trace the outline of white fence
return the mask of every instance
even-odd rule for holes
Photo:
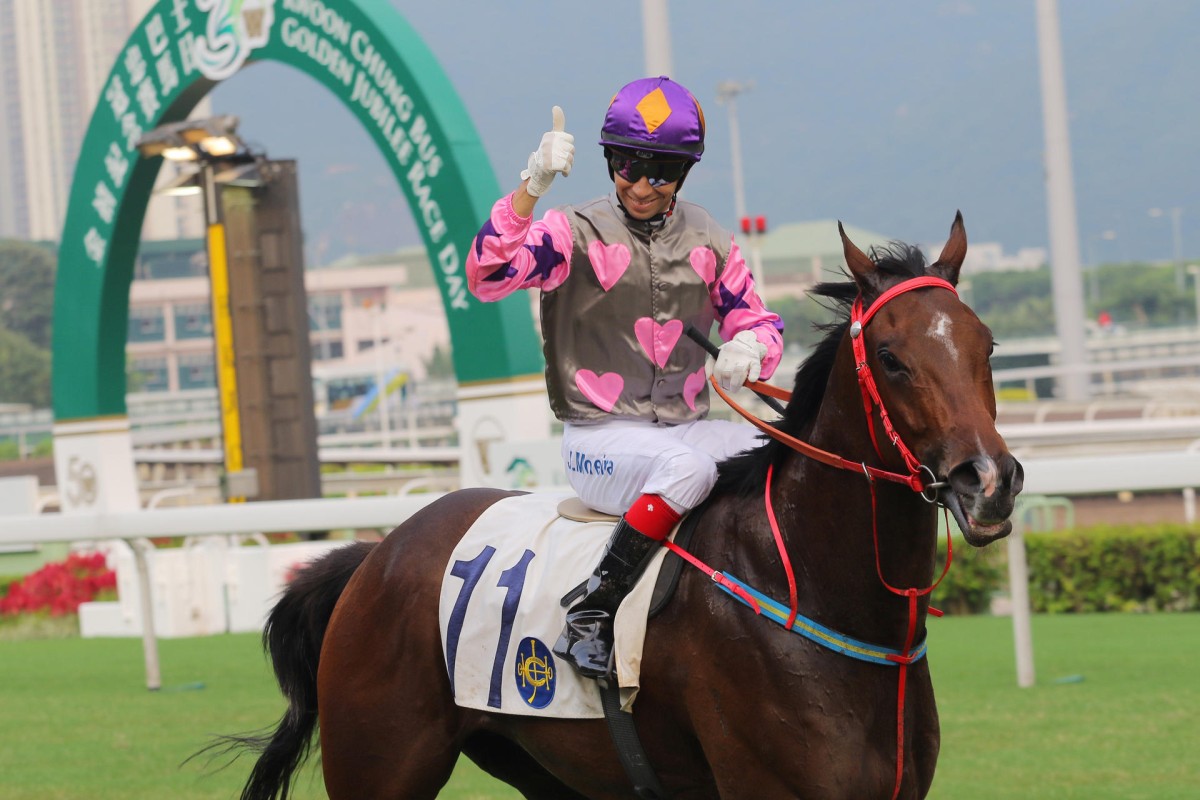
[[[118,564],[121,600],[112,604],[96,604],[81,610],[81,624],[97,635],[142,635],[148,689],[155,690],[162,686],[157,651],[157,635],[194,635],[260,627],[288,568],[337,543],[303,543],[297,546],[266,546],[262,534],[276,532],[390,529],[442,495],[428,494],[382,497],[285,501],[90,514],[23,514],[0,517],[0,546],[47,542],[108,542]],[[189,537],[184,548],[157,551],[149,541],[156,537]],[[261,547],[239,547],[245,537],[254,538]]]
[[[173,638],[242,632],[262,631],[267,615],[293,573],[306,563],[336,547],[350,543],[345,539],[272,544],[260,533],[246,540],[239,536],[217,536],[191,537],[181,547],[155,548],[146,540],[107,540],[99,544],[117,575],[118,600],[82,603],[79,609],[80,632],[85,638],[143,636],[147,607],[156,638]],[[147,594],[144,598],[141,562],[145,561]]]
[[[159,688],[156,633],[180,636],[259,627],[289,565],[332,545],[312,542],[288,551],[275,546],[239,547],[248,536],[263,544],[262,534],[275,532],[390,529],[442,495],[433,493],[400,496],[283,501],[71,515],[26,513],[0,517],[0,546],[43,542],[122,541],[111,546],[118,559],[132,560],[137,570],[123,569],[124,608],[91,608],[81,614],[92,630],[135,635],[140,629],[145,645],[148,687]],[[1195,521],[1195,488],[1200,486],[1200,454],[1195,446],[1181,451],[1024,460],[1026,494],[1049,495],[1112,494],[1123,491],[1181,491],[1187,521]],[[1032,686],[1032,646],[1029,633],[1023,540],[1019,530],[1009,541],[1019,684]],[[496,469],[502,475],[514,464],[548,474],[545,464],[555,460],[556,446],[534,442],[527,453],[513,442]],[[152,537],[190,537],[189,546],[175,552],[155,550],[148,545]],[[141,625],[141,620],[155,620],[155,625]]]

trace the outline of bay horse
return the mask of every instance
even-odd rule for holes
[[[941,738],[927,658],[923,658],[929,591],[936,577],[937,499],[952,511],[969,545],[981,546],[1006,535],[1023,472],[994,426],[996,408],[989,361],[992,334],[954,292],[968,243],[960,213],[939,258],[930,266],[918,248],[895,242],[866,255],[841,232],[849,282],[821,284],[814,290],[841,314],[797,373],[794,391],[782,418],[767,426],[764,444],[724,463],[690,547],[694,557],[742,581],[806,620],[856,643],[874,643],[892,654],[881,663],[853,659],[768,621],[721,591],[712,576],[686,568],[671,602],[648,625],[633,721],[666,794],[674,798],[801,798],[823,800],[926,797],[932,781]],[[325,785],[330,799],[434,798],[450,777],[460,753],[528,798],[620,798],[634,795],[603,720],[554,720],[456,707],[440,642],[438,613],[440,577],[456,542],[486,508],[515,492],[471,487],[450,493],[416,513],[378,544],[359,543],[334,551],[301,572],[271,612],[263,637],[288,706],[276,728],[223,741],[260,753],[241,796],[246,800],[285,797],[318,727]]]

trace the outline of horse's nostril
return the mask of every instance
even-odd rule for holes
[[[1005,469],[1004,472],[1007,485],[1011,494],[1019,494],[1023,488],[1023,467],[1019,461],[1009,453],[1006,457]]]
[[[948,480],[954,490],[963,495],[980,495],[986,498],[991,498],[998,492],[1007,495],[1016,495],[1023,489],[1023,466],[1009,453],[1005,452],[996,461],[985,455],[980,455],[964,460],[951,470],[948,475]]]
[[[983,488],[978,461],[978,459],[971,459],[961,463],[949,472],[949,482],[956,492],[963,494],[978,494]]]

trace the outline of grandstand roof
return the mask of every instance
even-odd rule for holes
[[[837,272],[844,267],[843,249],[836,220],[817,220],[804,222],[787,223],[768,230],[760,239],[760,253],[766,280],[773,276],[803,281],[810,279],[828,280],[837,278]],[[854,226],[843,224],[846,233],[857,246],[866,251],[873,246],[886,244],[893,238]],[[745,254],[749,257],[748,236],[739,232],[736,237]]]

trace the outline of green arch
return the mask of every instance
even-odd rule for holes
[[[455,90],[427,46],[393,7],[377,0],[160,0],[134,30],[112,69],[87,130],[74,177],[60,248],[55,300],[52,369],[54,413],[57,421],[125,415],[125,358],[129,290],[143,219],[161,160],[140,158],[135,145],[140,133],[184,118],[213,87],[249,62],[264,60],[289,64],[324,84],[356,115],[389,163],[413,212],[442,293],[459,384],[498,382],[541,373],[542,360],[528,304],[524,296],[482,305],[466,291],[463,269],[469,245],[500,191],[477,132]]]

